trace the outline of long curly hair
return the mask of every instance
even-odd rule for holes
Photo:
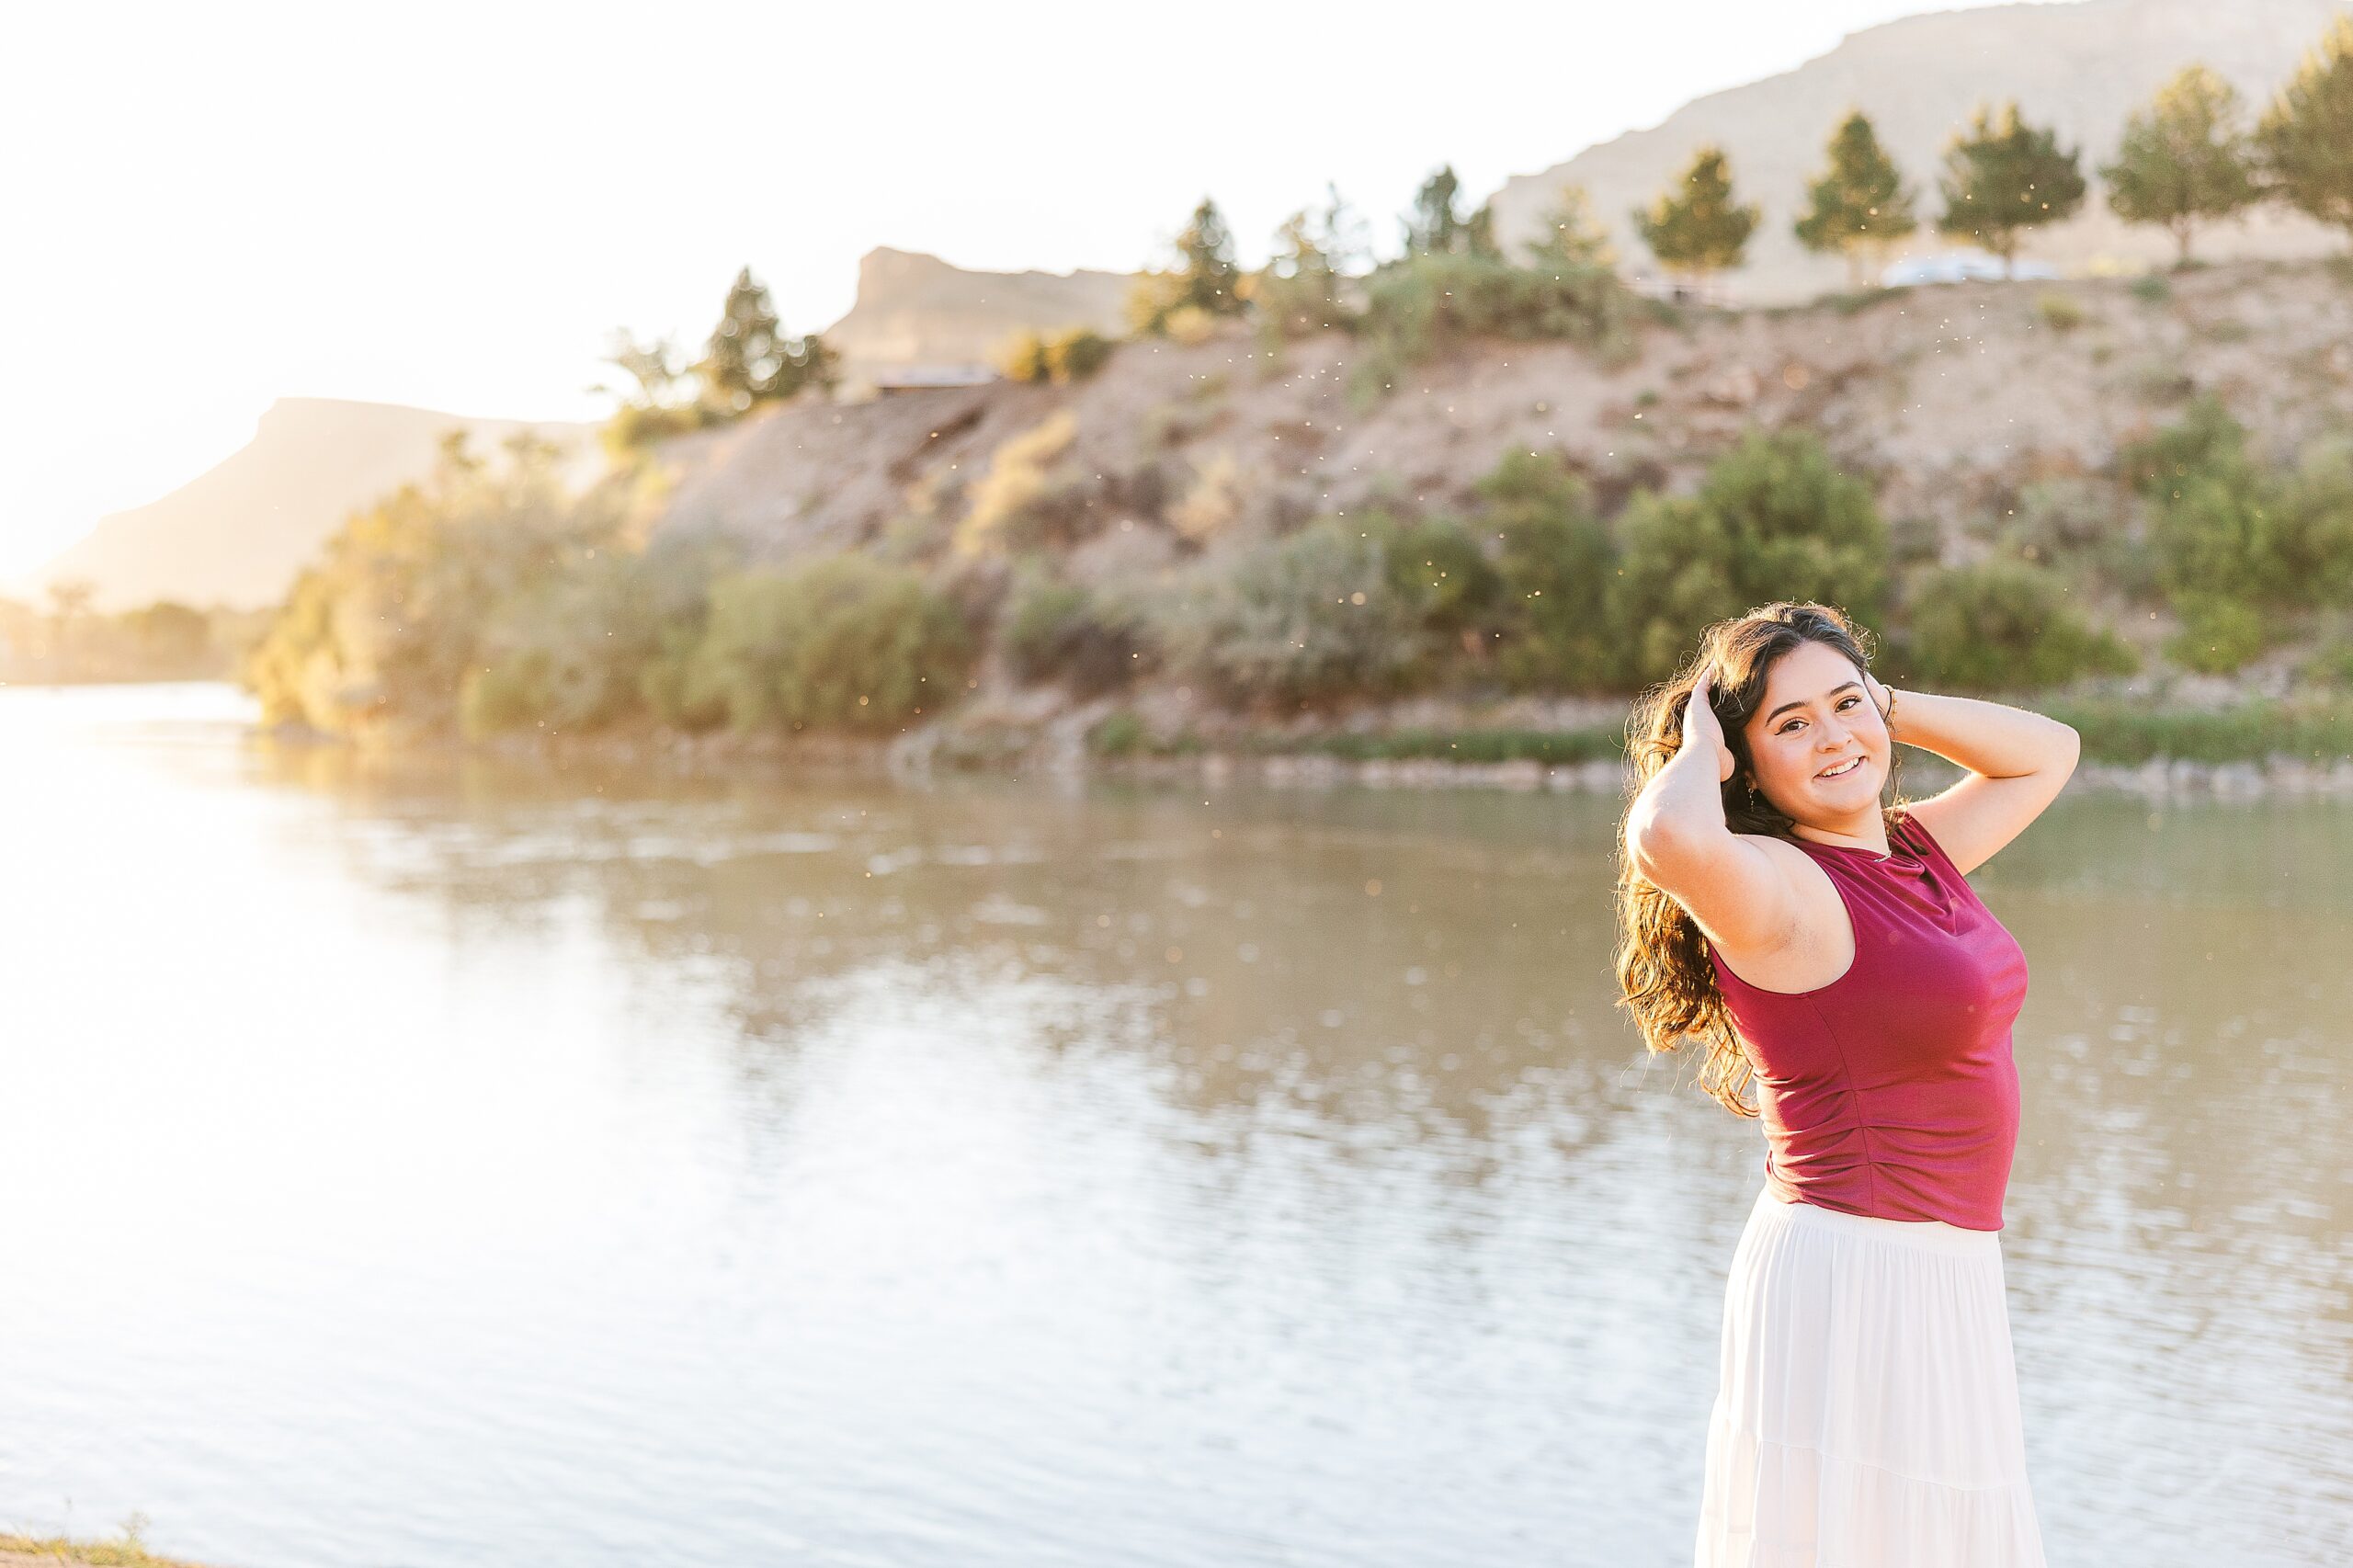
[[[1776,602],[1706,627],[1694,654],[1670,678],[1643,691],[1631,709],[1625,734],[1631,767],[1627,792],[1628,814],[1637,795],[1681,747],[1683,717],[1699,670],[1713,665],[1711,703],[1737,766],[1721,789],[1726,824],[1733,833],[1774,835],[1794,842],[1793,821],[1752,787],[1755,771],[1744,727],[1763,703],[1769,671],[1779,659],[1804,642],[1824,642],[1862,670],[1868,669],[1877,640],[1836,608],[1811,602]],[[1621,814],[1616,899],[1620,928],[1616,966],[1621,997],[1653,1053],[1674,1051],[1688,1038],[1701,1041],[1706,1052],[1696,1075],[1699,1087],[1745,1118],[1759,1114],[1750,1096],[1754,1070],[1725,1005],[1697,924],[1677,901],[1642,877],[1627,856]],[[1890,747],[1890,775],[1882,792],[1882,814],[1891,830],[1904,812],[1899,784],[1900,753]]]

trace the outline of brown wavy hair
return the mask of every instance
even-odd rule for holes
[[[1625,732],[1631,766],[1627,790],[1627,815],[1639,793],[1681,747],[1683,718],[1699,672],[1713,665],[1711,703],[1737,766],[1721,787],[1726,823],[1733,833],[1768,835],[1794,841],[1793,822],[1752,788],[1754,767],[1744,727],[1762,704],[1771,666],[1803,642],[1821,642],[1843,654],[1860,670],[1869,669],[1876,639],[1838,609],[1817,603],[1781,601],[1708,626],[1696,651],[1671,677],[1643,691],[1631,706]],[[1696,1079],[1699,1087],[1739,1116],[1759,1114],[1748,1095],[1754,1070],[1725,1006],[1698,925],[1677,901],[1639,875],[1627,853],[1621,815],[1616,900],[1620,926],[1616,968],[1621,992],[1619,1005],[1629,1009],[1651,1052],[1665,1053],[1696,1037],[1706,1048]],[[1892,745],[1881,812],[1890,828],[1903,818],[1899,751]]]

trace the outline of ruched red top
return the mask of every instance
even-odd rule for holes
[[[2011,1031],[2029,983],[2024,953],[1924,826],[1907,814],[1889,825],[1890,858],[1865,849],[1792,839],[1822,867],[1845,902],[1854,930],[1855,959],[1842,976],[1808,993],[1772,993],[1745,982],[1706,944],[1723,997],[1752,1063],[1767,1143],[1766,1183],[1776,1198],[1851,1213],[1904,1221],[1937,1220],[1972,1230],[1998,1231],[2018,1129],[2019,1096]]]

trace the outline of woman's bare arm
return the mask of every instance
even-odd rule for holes
[[[1684,716],[1684,741],[1677,754],[1647,782],[1627,813],[1626,851],[1635,870],[1687,909],[1706,935],[1731,959],[1759,958],[1780,950],[1797,933],[1797,902],[1787,875],[1751,836],[1733,833],[1726,824],[1720,790],[1735,764],[1707,699],[1711,672],[1706,672],[1695,687]]]
[[[2075,769],[2080,755],[2080,736],[2072,727],[2044,715],[1987,700],[1883,687],[1882,711],[1893,699],[1891,732],[1895,741],[1936,753],[1968,770],[1967,776],[1940,793],[1910,807],[1964,874],[1983,863],[2021,832],[2056,797]]]

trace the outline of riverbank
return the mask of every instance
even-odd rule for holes
[[[964,774],[1063,780],[1091,778],[1206,787],[1458,789],[1620,793],[1627,788],[1622,702],[1576,699],[1508,727],[1478,724],[1472,710],[1423,704],[1358,712],[1348,722],[1256,727],[1228,715],[1172,730],[1155,730],[1131,709],[1093,704],[969,711],[892,736],[688,733],[643,725],[584,734],[540,733],[473,742],[416,731],[378,731],[356,744],[377,756],[481,756],[566,771],[578,767],[643,767],[687,776],[845,775],[914,780]],[[2264,702],[2206,709],[2153,710],[2120,701],[2036,704],[2080,731],[2085,755],[2068,789],[2150,798],[2353,798],[2353,705]],[[1944,758],[1905,747],[1901,785],[1911,792],[1938,788],[1959,775]],[[337,746],[355,744],[290,726],[267,732],[277,744]],[[1547,717],[1554,728],[1524,722]]]

